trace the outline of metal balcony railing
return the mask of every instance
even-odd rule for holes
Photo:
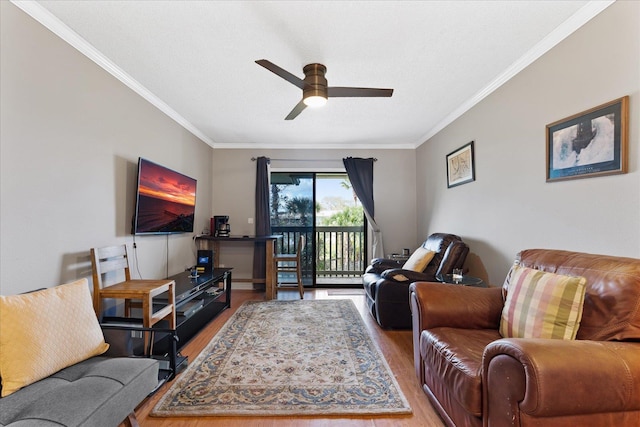
[[[278,226],[272,226],[272,234],[280,235],[284,237],[278,240],[277,251],[284,253],[295,253],[299,234],[304,233],[306,238],[306,247],[303,253],[303,275],[308,276],[313,270],[313,261],[315,257],[316,278],[331,278],[358,277],[362,275],[365,267],[364,261],[366,248],[365,233],[363,227],[353,226],[346,227],[324,226],[315,228],[315,236],[312,227]]]

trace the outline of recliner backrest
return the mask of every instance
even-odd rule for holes
[[[451,274],[455,268],[462,269],[467,256],[469,252],[469,247],[463,241],[453,241],[447,248],[436,274]]]
[[[465,260],[468,253],[468,247],[459,236],[453,234],[443,233],[432,233],[422,245],[423,248],[435,252],[434,256],[423,272],[433,276],[437,274],[448,274],[455,268],[461,268]],[[453,248],[450,247],[454,244]]]

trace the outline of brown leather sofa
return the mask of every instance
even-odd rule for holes
[[[462,268],[464,262],[469,251],[468,247],[459,236],[453,234],[435,233],[429,236],[420,247],[436,253],[422,272],[418,272],[402,269],[404,262],[383,258],[374,258],[364,273],[362,279],[369,311],[381,327],[393,329],[411,329],[411,312],[409,304],[409,285],[414,281],[435,281],[436,274],[450,274],[454,268]]]
[[[574,426],[640,426],[640,259],[624,258],[556,250],[522,250],[515,262],[526,267],[559,274],[585,277],[587,281],[582,318],[575,340],[547,339],[502,338],[498,330],[505,296],[509,288],[509,274],[502,288],[475,288],[435,283],[415,283],[411,285],[415,370],[423,389],[448,426],[543,426],[547,427]]]

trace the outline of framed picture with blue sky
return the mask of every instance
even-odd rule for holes
[[[552,123],[546,126],[546,182],[626,173],[628,161],[628,103],[629,97],[625,96]]]

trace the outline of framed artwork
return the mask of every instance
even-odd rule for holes
[[[474,147],[474,141],[472,141],[467,144],[450,153],[446,156],[447,170],[447,187],[449,188],[467,183],[475,180]]]
[[[628,162],[628,95],[547,125],[546,130],[546,182],[626,173]]]

